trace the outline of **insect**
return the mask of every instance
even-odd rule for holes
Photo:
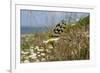
[[[63,33],[66,27],[66,25],[63,21],[62,23],[58,23],[53,30],[53,34],[54,32],[53,37],[59,37],[60,34]]]

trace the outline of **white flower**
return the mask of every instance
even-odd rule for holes
[[[24,54],[26,52],[22,51],[21,50],[21,54]]]
[[[22,52],[20,53],[25,55],[29,53],[29,52],[20,51]]]
[[[37,50],[41,52],[45,50],[43,49],[39,49],[40,50]]]
[[[37,46],[33,49],[39,50],[39,46]]]
[[[31,46],[30,49],[33,49],[35,47]]]
[[[35,51],[32,49],[30,49],[30,53],[33,53]]]
[[[26,61],[27,60],[30,58],[27,56],[24,57]]]
[[[32,54],[34,55],[30,55],[29,58],[36,59],[36,57],[37,59],[36,54]]]
[[[44,58],[42,58],[41,61],[46,61],[46,59]]]
[[[25,60],[24,63],[29,63],[29,60]]]
[[[36,59],[36,62],[40,62],[39,59]]]
[[[41,57],[41,55],[36,55],[39,57]]]
[[[34,56],[38,55],[35,53],[30,54],[33,56]]]
[[[42,56],[45,56],[45,53],[41,53]]]
[[[38,54],[40,54],[39,50],[37,53]]]

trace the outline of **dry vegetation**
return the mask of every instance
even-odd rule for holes
[[[76,25],[67,24],[63,22],[60,23],[56,25],[56,27],[51,31],[40,33],[30,35],[22,36],[21,39],[21,61],[22,63],[29,62],[39,62],[56,61],[60,61],[77,60],[88,60],[90,58],[89,43],[89,16],[84,18],[83,18],[79,20],[80,21],[73,23]],[[46,43],[42,42],[45,41],[46,41]],[[58,38],[60,39],[57,39]]]

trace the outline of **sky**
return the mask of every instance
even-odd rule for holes
[[[67,23],[70,17],[71,18],[71,22],[78,21],[81,17],[85,17],[89,15],[89,13],[75,12],[66,12],[56,11],[58,12],[52,11],[45,11],[31,10],[21,9],[20,14],[20,22],[22,27],[38,27],[51,26],[56,24],[62,21],[63,20],[65,20]]]

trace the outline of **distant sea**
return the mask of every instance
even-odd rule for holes
[[[21,34],[33,34],[31,33],[35,34],[33,33],[39,33],[43,32],[48,31],[48,28],[42,27],[21,27]]]

